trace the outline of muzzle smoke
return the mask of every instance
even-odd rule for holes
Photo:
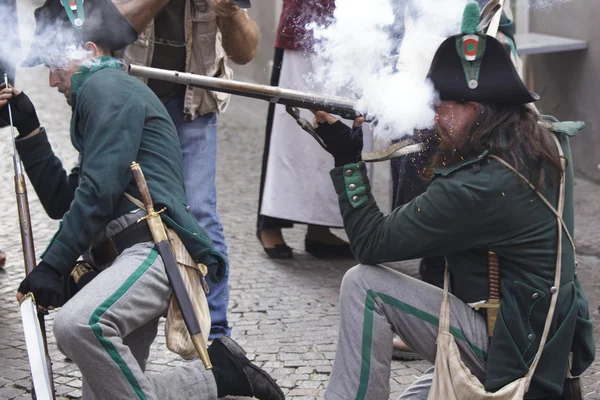
[[[432,84],[426,78],[429,66],[437,48],[446,37],[458,33],[463,10],[467,0],[372,0],[368,4],[361,0],[337,0],[333,23],[325,28],[315,28],[315,37],[318,41],[316,51],[321,62],[316,78],[321,81],[327,90],[358,98],[358,111],[376,120],[375,135],[383,139],[393,139],[433,125],[435,114],[434,110],[435,94]]]
[[[431,128],[434,124],[436,96],[432,83],[426,78],[434,54],[444,39],[459,32],[466,0],[372,0],[368,2],[361,0],[337,0],[333,21],[327,26],[309,26],[315,31],[315,49],[318,59],[315,76],[310,78],[324,88],[325,93],[342,95],[358,99],[358,111],[375,120],[374,135],[380,139],[391,140],[413,133],[415,129]],[[553,5],[564,3],[569,0],[530,0],[529,5],[536,8],[548,8]]]

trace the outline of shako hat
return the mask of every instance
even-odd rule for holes
[[[539,96],[526,88],[519,76],[510,58],[510,54],[502,43],[495,38],[487,35],[478,29],[480,22],[480,8],[476,1],[470,1],[465,8],[460,34],[448,38],[439,47],[433,59],[428,75],[432,81],[442,100],[463,101],[471,101],[490,104],[513,105],[530,103],[538,100]]]
[[[44,4],[35,10],[36,27],[32,44],[28,56],[22,64],[23,67],[31,67],[64,57],[66,49],[91,41],[108,50],[112,51],[124,48],[135,41],[138,37],[138,33],[124,16],[117,9],[111,0],[46,0]]]

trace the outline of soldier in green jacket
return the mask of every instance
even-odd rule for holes
[[[538,349],[553,294],[558,292],[558,301],[542,356],[525,399],[581,399],[572,389],[577,387],[577,378],[594,362],[595,350],[587,301],[577,277],[574,249],[567,236],[573,236],[574,227],[572,159],[568,139],[584,126],[578,122],[560,122],[550,117],[543,117],[527,105],[540,97],[525,88],[500,42],[477,31],[478,17],[473,24],[463,23],[463,33],[449,38],[439,47],[431,66],[429,76],[440,96],[435,129],[440,142],[430,170],[431,182],[426,192],[387,216],[382,214],[373,198],[364,162],[360,158],[362,140],[358,126],[351,130],[327,114],[317,112],[318,132],[336,163],[331,173],[352,250],[360,264],[346,273],[341,288],[341,321],[336,357],[325,400],[365,399],[372,400],[388,399],[392,334],[397,334],[413,349],[433,363],[435,359],[442,290],[377,264],[386,262],[445,255],[450,274],[451,332],[459,348],[462,360],[488,391],[493,392],[526,374]],[[498,255],[500,268],[499,286],[501,295],[498,318],[493,329],[489,331],[485,313],[474,308],[491,298],[488,265],[490,251]],[[542,194],[554,208],[558,208],[560,179],[565,179],[564,209],[562,234],[560,287],[555,286],[558,234],[557,217],[535,192]],[[405,391],[400,399],[427,399],[433,376],[432,368]],[[534,190],[497,158],[506,162],[532,183]],[[558,139],[568,166],[564,170],[553,135]]]
[[[147,225],[139,219],[146,215],[124,195],[141,198],[130,171],[131,162],[136,161],[142,166],[156,209],[167,208],[161,217],[176,232],[192,257],[208,267],[210,278],[217,281],[223,277],[224,261],[188,210],[183,180],[181,152],[175,127],[163,105],[148,87],[126,73],[121,62],[110,56],[113,50],[123,47],[138,36],[110,2],[77,2],[78,14],[57,0],[49,0],[36,11],[36,39],[25,65],[30,66],[45,64],[50,70],[49,84],[63,93],[72,109],[71,142],[79,153],[79,163],[69,176],[53,152],[44,129],[40,125],[34,106],[25,94],[11,88],[1,90],[0,117],[7,121],[6,99],[10,98],[14,124],[20,134],[16,142],[27,173],[49,217],[63,221],[43,254],[42,260],[18,287],[18,298],[31,291],[39,307],[51,309],[61,305],[62,277],[69,274],[77,259],[88,249],[99,273],[57,312],[53,328],[58,348],[79,366],[83,379],[83,397],[103,399],[172,399],[197,398],[210,400],[230,394],[273,400],[283,400],[282,392],[266,373],[250,363],[241,348],[230,337],[215,340],[208,350],[213,362],[213,371],[206,370],[199,360],[153,376],[144,373],[150,347],[157,333],[159,319],[167,313],[172,293],[162,260],[158,255]],[[77,29],[84,17],[85,10],[85,29]]]

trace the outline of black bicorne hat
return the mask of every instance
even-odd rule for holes
[[[428,74],[440,96],[441,100],[464,101],[470,101],[491,104],[513,105],[530,103],[538,100],[539,96],[526,88],[519,76],[504,45],[495,38],[477,31],[479,22],[479,5],[473,1],[466,6],[463,18],[462,33],[446,39],[439,47],[434,57]]]
[[[62,56],[65,49],[91,41],[110,51],[118,50],[126,47],[137,39],[138,33],[129,22],[118,10],[111,0],[46,0],[44,5],[35,10],[36,27],[32,45],[28,56],[22,64],[23,67],[32,67],[46,62],[50,59]]]

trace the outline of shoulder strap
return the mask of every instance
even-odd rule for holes
[[[489,157],[494,159],[498,161],[505,166],[511,170],[532,189],[535,193],[544,203],[560,220],[562,227],[574,250],[575,250],[575,244],[573,239],[562,217],[562,213],[560,214],[550,203],[535,187],[530,181],[511,165],[504,160],[494,155],[489,155]],[[553,136],[557,142],[557,146],[560,148],[559,153],[562,157],[564,153],[563,152],[557,139],[553,134]],[[564,170],[564,162],[560,164],[563,165]]]
[[[554,285],[550,290],[552,295],[549,309],[539,347],[528,373],[526,374],[527,382],[526,389],[528,390],[532,378],[538,365],[546,343],[556,307],[559,292],[562,268],[562,232],[564,231],[569,239],[574,250],[575,250],[574,242],[562,218],[564,209],[565,193],[565,184],[566,164],[563,151],[559,141],[556,135],[552,135],[558,149],[559,154],[561,158],[561,166],[564,172],[560,183],[558,206],[556,210],[541,193],[521,174],[513,167],[503,160],[496,156],[489,156],[497,160],[510,169],[520,178],[532,188],[535,192],[557,217],[557,225],[558,237],[556,263]]]

